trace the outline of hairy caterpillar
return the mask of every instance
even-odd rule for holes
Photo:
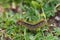
[[[37,28],[43,26],[41,25],[45,25],[46,22],[45,21],[41,21],[36,24],[33,24],[33,25],[29,23],[27,23],[23,21],[19,20],[17,23],[17,24],[22,25],[26,27],[31,30],[35,30]]]

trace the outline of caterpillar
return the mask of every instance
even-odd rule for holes
[[[42,27],[40,26],[45,25],[46,22],[45,21],[41,21],[36,24],[31,24],[20,20],[16,22],[18,23],[16,24],[22,25],[26,27],[31,30],[35,30],[37,28]]]

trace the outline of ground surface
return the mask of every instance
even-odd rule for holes
[[[6,0],[1,0],[0,3],[0,40],[60,40],[60,0],[23,0],[25,1],[21,0],[8,0],[4,1]]]

